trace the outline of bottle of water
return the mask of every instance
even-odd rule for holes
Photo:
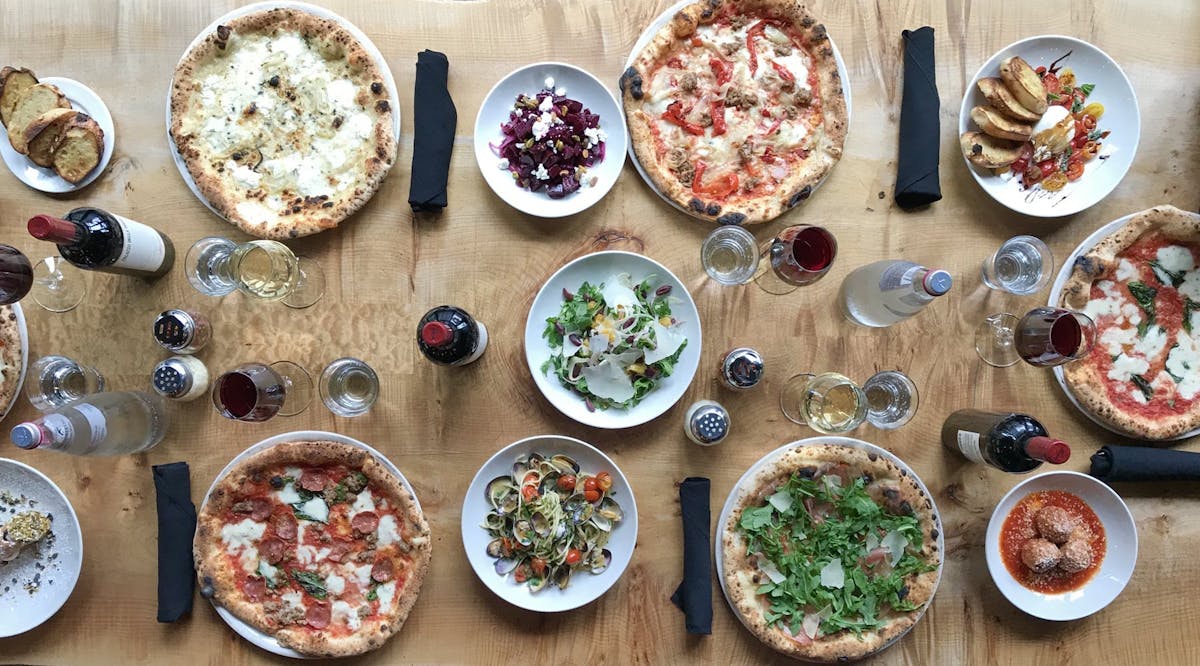
[[[170,423],[164,401],[160,396],[140,391],[106,392],[89,395],[46,414],[39,419],[17,425],[11,432],[12,443],[23,449],[48,449],[76,455],[117,455],[137,453],[150,449],[162,440]]]
[[[883,260],[860,267],[849,274],[842,283],[838,299],[843,313],[850,322],[869,327],[887,327],[913,316],[936,298],[948,292],[952,285],[952,277],[947,271],[940,269],[930,269],[912,262],[900,260]]]

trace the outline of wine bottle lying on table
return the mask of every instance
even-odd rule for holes
[[[1070,448],[1065,442],[1049,437],[1047,431],[1038,421],[1027,415],[1008,412],[994,412],[969,409],[956,411],[947,418],[942,429],[942,443],[947,448],[960,453],[973,462],[985,464],[1010,473],[1026,473],[1039,467],[1045,462],[1060,464],[1067,462],[1070,456]]]
[[[168,272],[173,264],[175,252],[170,239],[152,227],[96,208],[85,207],[73,209],[62,218],[38,214],[28,221],[28,230],[35,238],[55,243],[62,257],[73,265],[83,269],[146,277],[159,277]]]

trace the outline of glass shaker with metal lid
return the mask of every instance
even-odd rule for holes
[[[194,356],[174,356],[160,362],[155,368],[152,375],[152,384],[155,391],[166,398],[182,401],[189,401],[207,393],[209,385],[209,373],[204,363]]]
[[[753,387],[760,382],[764,372],[764,364],[763,357],[756,350],[746,347],[739,347],[728,352],[721,361],[721,375],[723,383],[730,388],[737,390],[745,390]]]
[[[200,350],[211,340],[212,328],[209,319],[201,313],[180,309],[170,309],[159,314],[154,323],[153,334],[156,341],[167,350],[181,354],[191,354]]]

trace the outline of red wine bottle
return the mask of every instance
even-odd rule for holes
[[[160,232],[144,224],[121,217],[96,208],[85,207],[72,210],[63,219],[47,215],[36,215],[28,221],[28,231],[36,238],[56,243],[60,253],[65,260],[82,269],[147,277],[158,277],[169,271],[173,263],[174,249],[170,240]]]
[[[33,276],[32,267],[27,257],[21,252],[12,246],[0,244],[0,305],[9,305],[22,299],[31,289],[33,282]]]
[[[468,364],[476,360],[484,353],[488,340],[488,335],[485,327],[464,310],[453,306],[443,305],[432,309],[423,316],[418,325],[417,338],[419,348],[428,359],[438,364],[456,366]]]
[[[1024,414],[996,412],[969,409],[956,411],[947,418],[942,429],[942,443],[947,448],[958,452],[974,462],[986,464],[1010,473],[1025,473],[1033,470],[1045,463],[1062,464],[1070,458],[1070,448],[1065,442],[1049,437],[1045,428],[1036,420]]]

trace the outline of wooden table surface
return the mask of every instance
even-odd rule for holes
[[[86,557],[79,583],[65,607],[41,628],[0,642],[0,661],[9,663],[282,662],[237,637],[200,598],[190,618],[174,625],[156,624],[156,523],[151,464],[187,460],[197,505],[217,471],[244,448],[271,435],[301,429],[328,429],[367,441],[388,455],[412,481],[434,532],[432,572],[403,631],[363,663],[759,663],[780,660],[739,625],[714,582],[714,635],[691,637],[668,598],[681,577],[681,537],[675,482],[692,475],[711,477],[714,520],[734,482],[761,454],[814,433],[784,420],[777,406],[782,380],[801,370],[837,370],[860,380],[886,367],[905,370],[921,388],[921,410],[902,430],[854,432],[904,457],[933,491],[945,523],[947,560],[939,593],[922,623],[876,661],[880,664],[1200,663],[1200,642],[1191,639],[1200,602],[1190,588],[1200,573],[1200,493],[1181,485],[1121,488],[1139,526],[1139,564],[1127,589],[1109,608],[1087,619],[1057,624],[1028,617],[1004,600],[987,574],[982,539],[994,503],[1021,478],[969,463],[939,446],[938,430],[950,411],[970,406],[1029,412],[1075,447],[1069,469],[1083,470],[1096,447],[1119,441],[1074,410],[1047,371],[1023,365],[994,370],[976,359],[971,334],[982,315],[1037,306],[1046,295],[1015,299],[981,287],[978,265],[1004,238],[1024,232],[1042,236],[1060,260],[1095,227],[1161,202],[1198,209],[1200,70],[1200,5],[1187,0],[1075,2],[815,2],[849,67],[854,111],[844,158],[810,202],[754,232],[763,240],[788,223],[820,223],[837,235],[841,254],[826,280],[786,296],[770,296],[755,287],[724,288],[704,278],[697,251],[708,229],[656,198],[628,164],[611,194],[589,211],[564,220],[538,220],[517,213],[492,194],[480,176],[471,151],[473,120],[486,91],[510,69],[548,58],[580,65],[614,85],[637,36],[670,0],[340,1],[325,3],[363,29],[385,54],[398,84],[405,125],[398,161],[379,194],[341,228],[291,244],[321,262],[328,277],[328,294],[313,308],[297,311],[235,295],[215,300],[194,292],[178,267],[158,283],[94,273],[85,304],[65,315],[27,306],[32,358],[58,352],[101,369],[115,389],[143,388],[161,353],[148,332],[154,314],[170,305],[198,308],[214,319],[216,340],[200,355],[215,373],[247,361],[294,360],[316,374],[336,356],[359,356],[379,371],[383,396],[369,416],[336,419],[318,402],[301,415],[254,425],[225,421],[204,398],[174,409],[172,429],[161,445],[144,455],[95,460],[5,447],[4,453],[45,471],[70,497],[82,522]],[[12,0],[0,5],[0,62],[86,82],[106,101],[116,121],[117,148],[106,174],[81,193],[55,199],[27,188],[6,171],[0,172],[1,239],[38,258],[48,249],[23,232],[28,215],[91,204],[152,224],[170,235],[180,255],[203,235],[243,236],[206,210],[184,185],[169,154],[163,121],[165,93],[175,64],[189,40],[236,1]],[[1061,220],[1024,219],[994,202],[975,184],[958,154],[956,118],[965,83],[989,56],[1010,41],[1044,32],[1073,35],[1099,45],[1121,64],[1136,89],[1143,117],[1141,143],[1131,171],[1110,196],[1089,210]],[[664,416],[644,426],[616,432],[587,428],[560,415],[535,389],[522,352],[524,317],[537,289],[555,268],[580,254],[607,248],[636,250],[664,263],[690,287],[704,320],[702,367],[686,396]],[[555,616],[521,611],[494,596],[474,577],[459,537],[461,501],[472,476],[492,452],[519,438],[548,432],[576,436],[606,450],[629,476],[641,508],[639,543],[629,568],[611,591],[590,606]],[[921,212],[903,213],[892,204],[901,84],[901,29],[934,25],[942,127],[942,201]],[[439,217],[413,217],[408,205],[415,55],[425,47],[448,53],[459,120],[447,210]],[[836,312],[835,293],[846,272],[868,261],[900,257],[948,268],[956,278],[955,290],[910,321],[882,331],[853,327]],[[421,358],[412,341],[415,322],[426,309],[442,303],[458,303],[486,323],[493,338],[481,361],[460,370],[436,367]],[[708,450],[687,442],[680,428],[685,407],[704,397],[727,405],[735,425],[727,441]],[[752,345],[768,359],[765,385],[740,395],[718,388],[715,367],[724,349]],[[3,427],[37,415],[23,398]],[[1195,439],[1176,446],[1198,451]]]

